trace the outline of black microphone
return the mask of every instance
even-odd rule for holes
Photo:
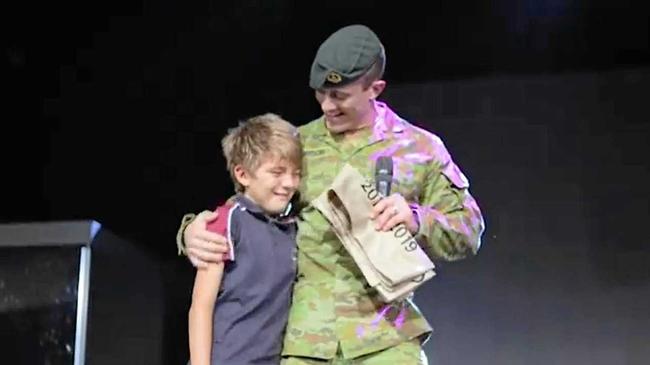
[[[375,176],[376,188],[383,196],[389,196],[390,192],[393,175],[393,162],[392,157],[388,156],[382,156],[377,159],[376,164]]]

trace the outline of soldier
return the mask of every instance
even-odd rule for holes
[[[388,230],[400,223],[404,223],[432,260],[457,260],[478,252],[485,224],[478,206],[468,189],[468,181],[452,159],[441,140],[433,134],[416,127],[400,117],[384,103],[377,101],[387,83],[382,79],[386,60],[384,47],[373,31],[363,25],[351,25],[338,30],[322,43],[313,62],[310,75],[310,85],[323,112],[321,117],[299,128],[304,150],[303,175],[299,196],[304,206],[298,217],[298,270],[283,348],[283,364],[305,364],[346,363],[353,358],[355,364],[426,364],[422,345],[432,330],[430,326],[411,299],[395,307],[381,302],[330,227],[323,215],[309,203],[330,185],[343,165],[348,162],[366,176],[373,176],[376,158],[383,155],[391,155],[394,162],[393,193],[375,206],[373,216],[378,230]],[[186,215],[179,230],[178,244],[196,267],[220,260],[227,248],[224,238],[206,231],[206,223],[215,216],[204,211],[197,216]]]

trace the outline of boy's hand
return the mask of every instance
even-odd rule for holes
[[[228,251],[227,238],[217,233],[211,232],[206,229],[207,223],[217,218],[218,214],[210,211],[203,211],[188,225],[183,233],[183,237],[186,248],[186,252],[189,259],[193,266],[197,268],[203,268],[207,267],[208,263],[219,263],[224,261]]]

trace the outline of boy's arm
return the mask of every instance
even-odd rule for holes
[[[190,360],[192,365],[210,365],[212,346],[213,320],[213,314],[216,301],[223,275],[224,263],[222,262],[216,264],[212,263],[208,264],[206,268],[198,269],[196,275],[193,290],[191,307],[189,311],[189,326]]]

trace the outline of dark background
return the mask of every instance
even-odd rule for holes
[[[419,293],[418,302],[437,330],[426,349],[433,364],[495,363],[506,364],[568,363],[639,364],[647,357],[650,262],[647,233],[649,168],[648,156],[650,82],[649,15],[640,1],[505,0],[414,2],[338,1],[314,2],[245,0],[229,3],[195,1],[23,3],[3,3],[4,131],[0,142],[4,165],[1,222],[77,219],[95,219],[120,236],[133,241],[160,261],[168,290],[164,357],[169,364],[183,363],[187,355],[185,319],[192,274],[190,264],[175,255],[174,238],[182,213],[210,209],[232,193],[218,144],[226,129],[246,117],[272,110],[299,125],[320,115],[307,84],[309,68],[317,47],[329,33],[346,24],[364,23],[376,31],[386,46],[388,89],[384,97],[402,116],[440,135],[472,184],[472,190],[485,214],[487,227],[480,255],[455,264],[440,263],[439,277]]]

